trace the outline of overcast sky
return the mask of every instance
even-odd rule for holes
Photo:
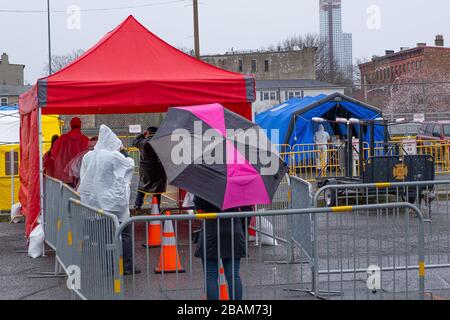
[[[171,44],[178,47],[193,47],[192,9],[192,0],[51,0],[52,11],[52,54],[63,54],[79,48],[86,50],[127,17],[131,13],[150,30]],[[231,49],[238,50],[257,49],[278,42],[291,35],[319,32],[319,0],[200,0],[200,30],[202,54],[222,53]],[[401,47],[412,47],[418,42],[434,43],[435,34],[443,34],[448,47],[450,43],[450,20],[448,16],[450,9],[450,0],[343,0],[343,25],[344,31],[353,33],[354,58],[370,57],[375,54],[381,54],[387,49],[397,50]],[[25,75],[26,82],[33,83],[43,74],[43,69],[47,59],[47,17],[45,12],[4,12],[26,10],[35,11],[46,10],[46,0],[0,0],[0,51],[9,53],[11,63],[26,64]],[[79,28],[77,22],[65,11],[72,5],[76,5],[82,10]],[[100,9],[125,7],[142,6],[137,8],[126,8],[109,10],[89,11],[93,9]],[[71,24],[71,28],[67,27],[68,20]]]

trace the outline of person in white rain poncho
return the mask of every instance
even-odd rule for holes
[[[96,208],[102,209],[106,212],[116,215],[121,223],[128,219],[130,215],[129,207],[130,187],[134,169],[134,160],[124,152],[121,140],[105,125],[101,125],[99,132],[98,140],[93,151],[88,152],[83,158],[80,173],[80,182],[78,190],[82,202]],[[129,274],[133,273],[132,266],[132,251],[131,224],[123,230],[122,234],[124,267],[124,273]]]
[[[315,133],[314,138],[314,143],[316,144],[317,148],[320,152],[316,157],[316,165],[318,169],[323,169],[325,168],[327,163],[327,145],[330,139],[330,137],[329,133],[325,131],[324,127],[321,123],[318,127],[318,131]],[[322,160],[323,162],[323,168],[322,167]]]

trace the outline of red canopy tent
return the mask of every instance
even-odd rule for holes
[[[35,226],[42,206],[43,197],[42,158],[42,139],[40,118],[42,114],[113,114],[167,112],[168,107],[205,104],[217,102],[251,120],[251,103],[255,98],[255,85],[254,78],[220,69],[198,60],[174,48],[153,34],[137,21],[133,16],[129,16],[125,21],[105,36],[93,47],[65,68],[45,78],[40,79],[29,91],[20,96],[19,107],[21,118],[21,159],[20,168],[21,188],[19,197],[26,220],[26,231],[27,237]]]

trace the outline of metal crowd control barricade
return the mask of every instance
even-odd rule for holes
[[[115,232],[119,226],[118,217],[81,203],[77,192],[60,181],[46,176],[44,183],[45,188],[44,201],[46,211],[44,225],[46,243],[56,251],[54,272],[44,272],[40,275],[32,277],[48,277],[67,276],[72,280],[74,297],[85,299],[120,299],[124,296],[121,290],[120,275],[123,271],[122,262],[120,258],[122,247],[120,242],[116,248],[114,241]],[[64,273],[60,274],[61,267]]]
[[[67,272],[68,267],[74,264],[73,247],[73,228],[75,227],[73,224],[73,220],[69,210],[69,198],[79,199],[79,195],[77,194],[75,190],[64,184],[61,184],[61,190],[59,200],[60,200],[59,209],[59,214],[56,223],[57,233],[56,254],[56,258],[61,267]]]
[[[410,266],[411,254],[416,246],[415,241],[420,223],[413,212],[391,212],[378,209],[375,213],[360,212],[346,219],[336,220],[329,216],[327,220],[317,221],[319,243],[324,240],[320,235],[322,227],[322,234],[328,234],[328,240],[343,243],[340,247],[336,244],[334,251],[341,253],[340,261],[335,260],[325,267],[322,263],[320,274],[335,277],[342,269],[347,278],[353,274],[361,276],[365,273],[367,261],[371,261],[375,265],[380,267],[380,271],[385,281],[392,280],[392,285],[384,291],[378,292],[395,298],[410,297],[411,287],[404,287],[401,293],[398,275],[406,277],[416,270],[416,266]],[[431,291],[435,294],[445,294],[450,288],[446,280],[450,261],[450,216],[449,203],[450,181],[435,180],[433,181],[339,185],[335,186],[329,185],[322,188],[315,194],[315,206],[323,205],[327,202],[333,205],[343,206],[375,203],[380,204],[387,204],[401,201],[408,202],[419,210],[425,219],[425,267],[428,271],[426,291]],[[355,235],[354,250],[357,256],[355,260],[349,259],[348,255],[349,247]],[[361,257],[361,251],[369,251],[370,255],[366,262]],[[356,234],[343,231],[352,227],[356,229]],[[326,227],[333,231],[337,228],[340,232],[327,232]],[[368,227],[372,224],[376,224],[374,228]],[[365,243],[361,239],[368,238]],[[376,244],[375,249],[371,244]]]
[[[450,141],[440,140],[432,141],[434,140],[417,140],[417,154],[429,154],[433,156],[435,161],[435,168],[437,174],[443,174],[450,173]]]
[[[305,215],[289,216],[279,215],[281,216],[269,216],[258,219],[254,218],[250,221],[250,229],[256,231],[256,244],[258,244],[259,236],[261,232],[262,244],[277,245],[287,245],[288,255],[281,261],[277,261],[277,263],[301,263],[310,261],[311,254],[310,223],[310,216]],[[286,175],[279,185],[270,205],[255,205],[256,212],[277,210],[310,208],[312,204],[312,185],[307,181],[297,177]],[[300,250],[298,253],[300,259],[296,259],[296,248]],[[306,233],[309,236],[305,237]],[[268,241],[267,239],[273,239]]]
[[[123,294],[121,290],[120,276],[123,272],[122,262],[120,255],[122,248],[119,241],[116,248],[114,241],[115,230],[119,228],[119,222],[116,216],[84,204],[76,199],[70,198],[67,203],[71,222],[69,231],[67,230],[70,241],[64,250],[71,254],[71,264],[68,268],[68,273],[77,272],[78,280],[78,285],[73,287],[73,291],[82,299],[108,300],[123,299]]]
[[[300,248],[307,257],[308,261],[312,261],[314,252],[313,253],[312,231],[313,233],[312,224],[313,214],[307,215],[292,215],[288,216],[288,224],[291,231],[293,243]],[[313,204],[313,186],[308,182],[302,179],[295,177],[291,177],[290,204],[290,209],[304,209],[311,208]]]
[[[248,241],[249,235],[247,225],[252,218],[258,219],[282,216],[287,220],[302,221],[299,216],[303,215],[314,222],[312,233],[322,232],[328,215],[333,215],[336,219],[353,221],[354,215],[368,214],[372,212],[392,212],[398,215],[405,211],[412,211],[418,216],[414,228],[419,228],[417,233],[410,233],[410,239],[415,239],[408,253],[411,269],[407,278],[395,279],[399,286],[407,286],[410,290],[409,299],[424,299],[424,250],[423,217],[416,207],[408,203],[389,203],[383,204],[321,208],[291,209],[250,212],[190,214],[155,216],[141,216],[131,218],[120,225],[115,234],[116,250],[119,246],[122,232],[131,225],[133,244],[132,252],[133,266],[139,266],[144,272],[127,276],[120,274],[117,283],[124,285],[120,289],[124,294],[124,299],[205,299],[207,292],[206,288],[217,288],[219,284],[213,279],[208,280],[202,265],[202,260],[211,259],[208,269],[214,273],[212,266],[217,263],[217,270],[220,265],[218,257],[222,257],[228,287],[240,288],[240,278],[243,289],[242,299],[314,299],[319,296],[330,297],[324,294],[335,290],[340,292],[340,298],[364,299],[373,291],[369,288],[361,289],[360,284],[365,284],[366,279],[352,278],[347,279],[348,269],[354,274],[352,266],[333,263],[353,252],[342,245],[348,241],[338,237],[351,226],[342,224],[329,228],[331,240],[322,233],[317,240],[310,249],[313,267],[309,271],[300,264],[277,264],[276,261],[289,256],[289,246],[251,246]],[[168,258],[168,251],[158,248],[145,248],[140,245],[147,242],[147,227],[151,221],[159,221],[172,224],[173,232],[161,229],[160,237],[169,237],[166,244],[176,247],[177,254],[172,256],[174,260],[166,263],[175,267],[161,270],[161,259]],[[197,221],[204,232],[199,235],[198,243],[193,243],[191,234]],[[330,261],[330,271],[338,270],[337,274],[323,278],[323,261]],[[379,248],[379,243],[369,238],[368,262],[372,263],[371,254]],[[201,243],[205,249],[213,245],[213,253],[216,249],[218,255],[206,256],[205,251],[196,251]],[[231,300],[240,297],[239,289],[234,290],[228,289]],[[367,224],[361,230],[353,228],[351,234],[362,235],[366,230]],[[235,241],[243,241],[245,253],[240,252]],[[383,261],[387,259],[405,259],[401,256],[381,256]],[[210,231],[222,235],[211,242]],[[232,236],[244,227],[242,238]],[[386,294],[376,294],[377,298],[393,298]],[[339,244],[341,249],[333,253],[330,249]],[[289,230],[286,226],[284,238],[289,239]],[[399,293],[394,298],[406,298]],[[381,280],[382,288],[387,284],[383,281],[386,277]],[[303,235],[298,231],[299,243]],[[361,263],[361,269],[370,267]],[[121,261],[121,257],[117,257],[116,265]],[[307,293],[298,291],[311,291],[313,295]],[[351,259],[358,259],[354,254]]]
[[[288,222],[285,216],[270,216],[258,221],[254,218],[250,223],[250,229],[255,231],[256,233],[260,233],[265,237],[273,239],[273,243],[281,242],[285,243],[289,242],[290,238],[286,233]],[[257,211],[277,210],[290,209],[290,176],[286,174],[280,183],[275,193],[271,204],[267,205],[256,205],[254,209]],[[256,236],[256,241],[258,241],[258,237]]]
[[[60,201],[62,186],[62,182],[58,180],[52,178],[48,176],[44,176],[44,207],[45,213],[44,218],[45,220],[43,224],[44,228],[45,238],[45,242],[54,250],[56,250],[58,233],[58,223],[60,212],[60,207],[61,201]]]

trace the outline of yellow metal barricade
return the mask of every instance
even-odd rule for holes
[[[291,147],[287,145],[277,145],[280,155],[290,167],[290,174],[297,176],[309,181],[315,181],[317,177],[337,177],[344,176],[345,158],[341,153],[339,144],[330,143],[324,148],[320,148],[315,144],[296,144]],[[450,141],[446,141],[438,140],[434,141],[428,140],[417,140],[417,154],[428,154],[433,156],[435,160],[435,174],[441,174],[450,173]],[[375,141],[373,155],[370,151],[370,147],[368,142],[363,142],[363,151],[366,159],[369,156],[381,156],[385,154],[384,149],[384,142],[380,141]],[[409,137],[397,137],[388,143],[391,146],[396,145],[398,149],[389,148],[389,155],[396,154],[402,155],[406,154],[405,147],[403,143],[405,139],[412,139]],[[356,175],[360,175],[359,159],[355,159],[356,167]]]
[[[450,141],[444,141],[438,140],[434,141],[430,140],[417,140],[417,154],[428,154],[433,156],[435,163],[435,173],[437,174],[450,173],[450,159],[449,155],[450,149]]]

